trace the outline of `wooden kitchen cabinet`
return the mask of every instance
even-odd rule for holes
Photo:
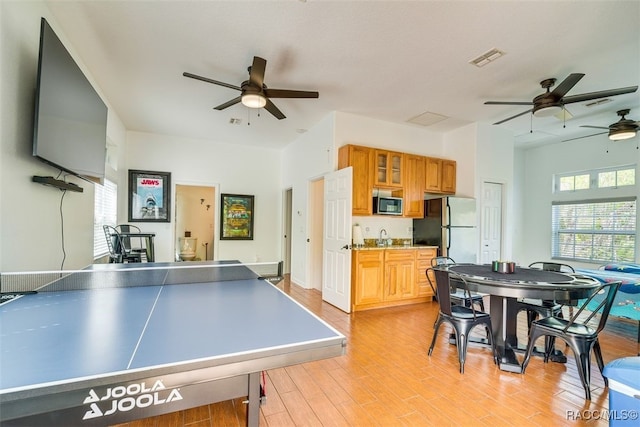
[[[421,156],[409,154],[405,154],[404,165],[404,169],[403,216],[414,218],[424,218],[424,209],[425,163],[425,158]]]
[[[456,161],[450,160],[442,160],[442,168],[441,189],[443,193],[450,194],[455,194],[456,190]]]
[[[433,248],[416,249],[416,267],[417,289],[417,296],[426,296],[433,297],[434,293],[429,283],[426,274],[427,269],[431,266],[431,259],[437,256],[437,249]],[[429,276],[435,288],[435,279],[433,271],[429,271]]]
[[[415,280],[415,251],[409,250],[389,250],[385,252],[385,279],[383,297],[383,301],[390,301],[404,299],[414,297],[417,293],[417,288]]]
[[[426,157],[425,160],[425,192],[434,193],[455,194],[456,188],[456,162],[452,160]]]
[[[427,157],[425,159],[425,192],[434,193],[441,193],[442,173],[442,159]]]
[[[372,198],[373,182],[374,160],[374,150],[370,148],[354,145],[347,145],[340,147],[338,154],[338,168],[342,169],[349,166],[353,167],[352,202],[352,214],[362,216],[372,215]]]
[[[403,153],[375,149],[375,169],[373,186],[376,187],[401,188],[403,185],[403,167],[404,157]]]
[[[361,250],[352,252],[352,306],[354,307],[378,303],[382,301],[383,297],[384,271],[384,250],[373,250],[367,251]]]
[[[431,301],[433,296],[424,274],[423,264],[429,266],[430,262],[437,252],[436,248],[426,248],[416,249],[411,248],[407,249],[377,249],[353,250],[352,257],[351,286],[352,292],[352,311],[401,305]]]

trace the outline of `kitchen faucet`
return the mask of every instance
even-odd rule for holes
[[[385,242],[382,237],[383,231],[386,238],[387,237],[387,233],[385,229],[383,227],[380,231],[379,235],[378,244],[380,246],[384,246]]]

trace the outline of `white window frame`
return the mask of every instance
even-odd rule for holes
[[[624,197],[622,198],[552,202],[552,219],[551,223],[552,233],[552,258],[582,262],[594,262],[598,263],[613,262],[635,262],[637,210],[636,197]],[[596,216],[581,216],[582,220],[591,218],[592,225],[588,227],[561,228],[563,206],[572,206],[583,205],[587,207],[600,204],[610,204],[613,203],[633,203],[633,214],[609,218],[609,224],[612,224],[613,228],[602,229],[598,227],[604,223]],[[575,237],[584,236],[610,236],[610,244],[605,245],[599,245],[592,240],[590,247],[583,244]],[[615,239],[620,236],[630,237],[632,242],[625,250],[631,250],[630,256],[624,257],[623,246],[616,244]],[[561,243],[561,234],[568,235],[573,235],[573,243]],[[607,249],[609,256],[605,258],[598,257],[599,249]],[[580,256],[582,250],[586,250],[590,256]],[[569,256],[567,248],[573,248]],[[575,220],[574,224],[580,222]],[[561,249],[561,245],[566,246]]]
[[[624,187],[634,186],[637,180],[635,177],[637,174],[636,165],[627,165],[605,168],[558,174],[554,175],[554,180],[553,189],[554,193],[563,193],[587,191],[600,188],[607,189],[611,188],[612,189]],[[617,172],[626,171],[629,170],[634,170],[634,184],[617,185],[605,187],[599,187],[599,176],[601,173],[612,172],[616,172],[616,181],[617,179]],[[583,175],[589,175],[589,187],[584,189],[579,189],[561,190],[560,185],[561,178],[573,177],[574,178]]]
[[[117,223],[117,184],[105,178],[104,185],[95,184],[94,197],[94,260],[108,254],[108,247],[103,229],[103,225],[108,225],[115,226]]]

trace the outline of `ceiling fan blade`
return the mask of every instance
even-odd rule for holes
[[[580,127],[589,128],[599,129],[603,129],[607,130],[610,128],[606,127],[598,126],[585,125],[581,125]]]
[[[534,109],[530,109],[528,110],[510,117],[502,120],[498,122],[494,123],[494,125],[502,124],[503,123],[518,117],[531,112]]]
[[[210,83],[222,86],[240,91],[242,89],[238,86],[218,81],[208,78],[196,75],[191,73],[185,72],[184,71],[183,76]]]
[[[584,76],[586,74],[578,73],[573,73],[570,75],[551,92],[558,100],[564,97],[565,94],[569,92]]]
[[[608,90],[588,93],[564,97],[562,101],[563,104],[567,104],[586,101],[596,99],[610,97],[625,94],[636,92],[639,86],[632,86],[628,87]]]
[[[285,118],[286,118],[286,116],[268,99],[267,98],[265,108],[268,111],[278,119],[281,120]]]
[[[564,140],[561,141],[564,142],[580,139],[589,137],[593,136],[602,135],[607,133],[609,132],[604,132],[600,133],[588,135],[578,137]]]
[[[215,107],[213,108],[217,110],[222,110],[227,108],[240,102],[242,97],[240,96],[229,101]]]
[[[269,98],[319,98],[319,93],[315,91],[300,91],[296,90],[276,89],[264,89],[264,94]]]
[[[249,81],[250,85],[254,86],[258,88],[262,89],[264,80],[264,76],[266,67],[266,60],[260,57],[254,56],[252,64],[250,68]]]
[[[486,105],[533,105],[533,102],[530,101],[526,102],[519,102],[499,101],[487,101],[483,104]]]

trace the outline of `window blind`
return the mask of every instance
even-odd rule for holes
[[[94,259],[108,254],[108,248],[105,235],[103,229],[103,225],[108,225],[115,226],[117,222],[117,184],[105,179],[104,185],[95,184],[94,215]]]
[[[586,200],[574,202],[552,202],[552,257],[579,261],[610,262],[614,261],[623,262],[635,262],[636,210],[636,198],[620,198],[603,200]]]

